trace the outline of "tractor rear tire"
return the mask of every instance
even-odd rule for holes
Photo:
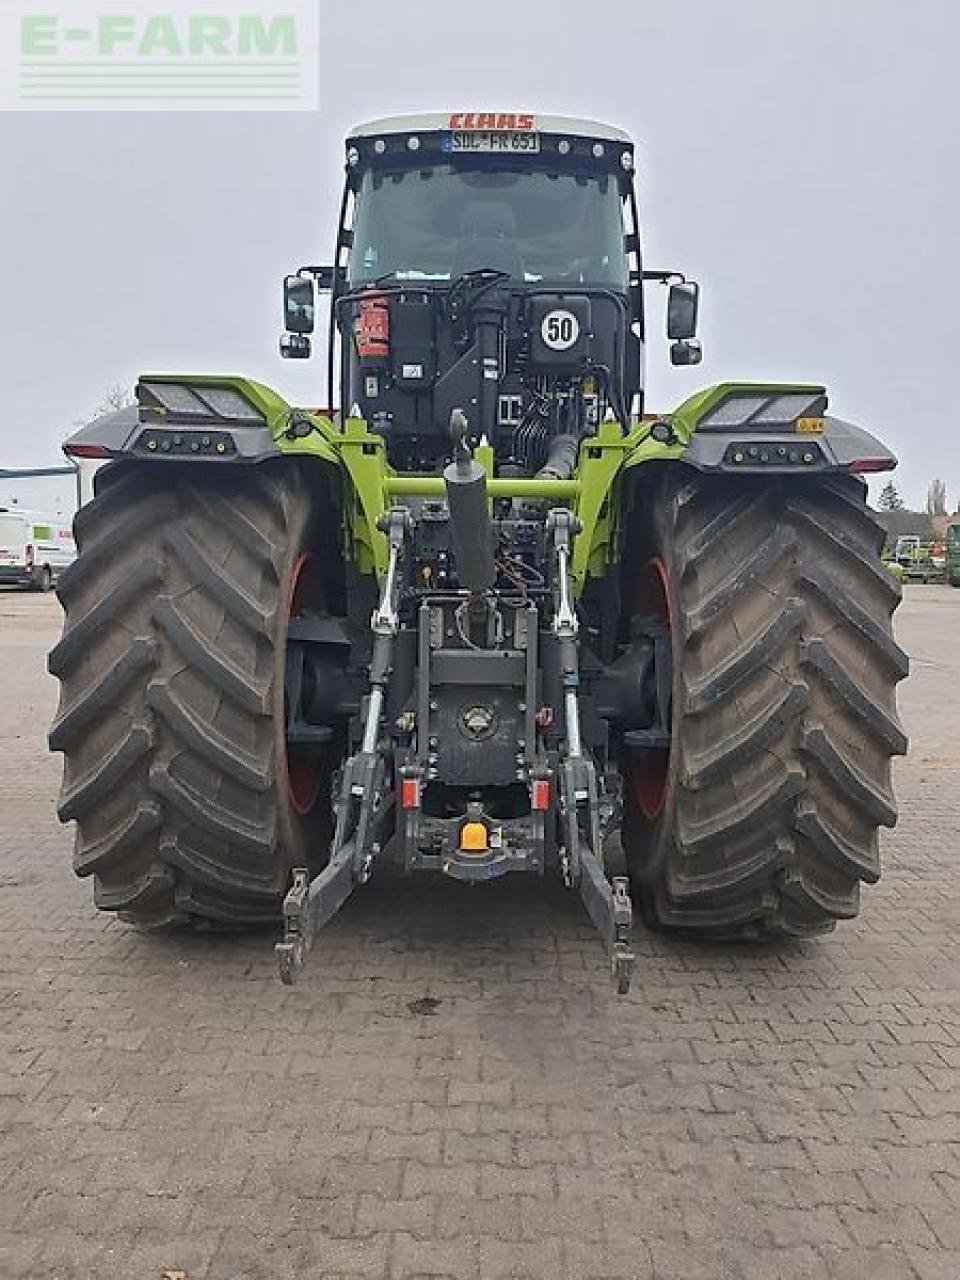
[[[891,757],[905,752],[907,743],[896,712],[895,686],[908,672],[908,660],[893,638],[891,619],[902,591],[881,565],[882,531],[865,504],[865,487],[856,477],[709,477],[685,469],[661,473],[637,503],[625,587],[640,584],[643,613],[658,596],[673,639],[672,744],[669,753],[636,753],[626,763],[624,841],[635,896],[651,925],[720,939],[819,935],[859,910],[860,883],[879,879],[878,826],[894,826],[897,810],[891,788]]]
[[[59,576],[57,591],[65,610],[64,634],[48,658],[50,671],[61,680],[60,702],[49,744],[65,756],[58,817],[76,822],[74,868],[79,876],[93,875],[95,905],[148,928],[209,923],[246,926],[278,919],[292,866],[322,867],[330,831],[329,788],[319,787],[311,806],[295,805],[287,767],[284,696],[286,634],[294,580],[307,552],[315,547],[331,561],[316,512],[327,508],[296,463],[247,467],[114,464],[98,477],[98,496],[74,520],[79,558]]]

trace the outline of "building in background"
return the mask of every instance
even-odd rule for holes
[[[875,515],[885,532],[885,552],[890,554],[900,538],[912,538],[921,543],[931,543],[936,536],[933,519],[927,512],[916,512],[905,509],[875,511]]]

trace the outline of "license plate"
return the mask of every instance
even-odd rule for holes
[[[475,131],[457,131],[443,134],[443,150],[448,153],[490,153],[531,154],[540,152],[540,134],[532,132]]]

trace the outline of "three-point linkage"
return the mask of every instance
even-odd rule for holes
[[[453,413],[454,459],[444,473],[456,587],[434,586],[418,555],[429,519],[423,512],[394,507],[380,522],[390,550],[378,604],[373,613],[369,685],[355,752],[344,764],[336,806],[336,822],[329,863],[311,880],[305,868],[297,869],[284,903],[284,939],[277,946],[281,978],[292,984],[318,931],[330,920],[386,848],[410,873],[432,869],[465,882],[480,882],[517,870],[542,874],[550,852],[558,860],[565,883],[578,892],[609,953],[617,991],[627,992],[634,963],[630,940],[632,913],[626,879],[606,877],[602,842],[617,808],[599,784],[593,758],[584,750],[580,714],[579,623],[573,597],[571,554],[578,521],[567,508],[552,509],[529,522],[548,568],[534,594],[519,576],[520,562],[499,559],[484,472],[471,455],[464,415]],[[540,646],[550,646],[558,672],[556,732],[544,734],[536,710],[543,694]],[[396,702],[396,666],[415,647],[417,658],[407,702]],[[441,799],[424,808],[424,795],[433,787]],[[504,809],[502,795],[511,795],[513,808]],[[398,651],[398,636],[412,632]],[[497,587],[505,565],[508,582]]]
[[[608,880],[603,865],[603,829],[595,765],[582,751],[578,697],[579,681],[579,625],[572,601],[569,563],[573,537],[577,530],[575,517],[567,510],[559,507],[548,514],[547,526],[555,559],[555,598],[553,628],[557,640],[564,697],[565,749],[559,768],[562,842],[560,856],[565,883],[577,889],[610,954],[612,971],[618,992],[625,994],[629,989],[635,958],[631,946],[632,909],[627,880],[621,877]]]
[[[380,728],[394,657],[394,649],[399,623],[400,570],[404,544],[412,525],[407,508],[395,507],[381,520],[381,531],[388,535],[389,559],[378,604],[371,621],[373,640],[369,688],[360,750],[347,760],[343,770],[330,858],[325,868],[310,881],[306,868],[295,869],[292,885],[284,901],[284,940],[276,945],[281,978],[285,984],[293,984],[317,932],[335,915],[357,885],[369,879],[373,861],[381,851],[384,834],[389,831],[394,797],[386,776],[386,762],[380,747]]]

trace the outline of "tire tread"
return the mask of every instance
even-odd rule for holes
[[[861,484],[849,477],[791,480],[714,477],[684,471],[662,476],[633,525],[639,545],[666,561],[674,586],[675,679],[672,790],[663,817],[628,828],[627,858],[646,918],[657,926],[721,938],[808,937],[827,931],[859,909],[861,882],[875,883],[880,873],[877,827],[894,825],[897,814],[891,782],[891,757],[906,752],[907,740],[897,716],[895,690],[910,664],[893,637],[892,618],[901,590],[879,564],[883,533],[865,503]]]
[[[276,688],[285,634],[283,584],[316,510],[316,496],[299,466],[243,468],[161,469],[144,464],[114,464],[98,480],[98,496],[75,517],[79,556],[57,585],[65,616],[63,637],[50,653],[49,669],[61,679],[60,701],[49,744],[65,756],[58,816],[77,823],[73,869],[81,876],[94,876],[96,904],[150,929],[206,922],[252,924],[278,918],[292,865],[303,865],[305,853],[279,816],[284,773],[277,774]]]

